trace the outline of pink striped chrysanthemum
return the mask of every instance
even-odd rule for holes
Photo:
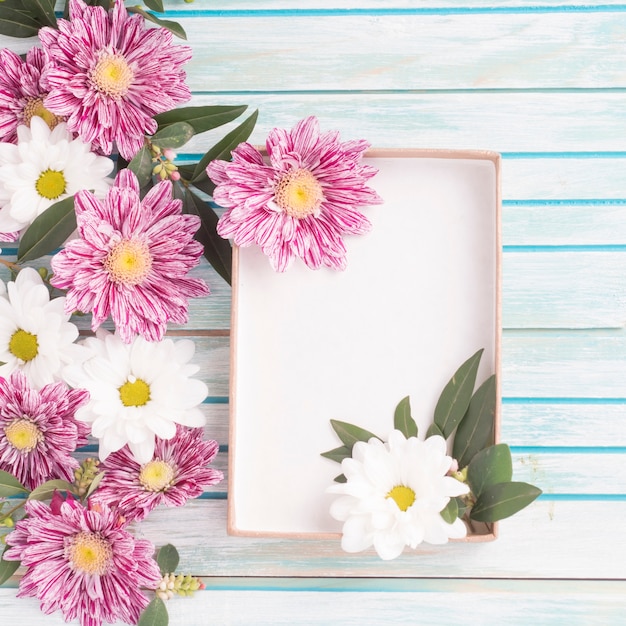
[[[51,66],[47,53],[43,49],[34,47],[28,51],[25,60],[8,49],[0,49],[0,66],[2,70],[0,74],[0,142],[11,143],[17,143],[17,126],[22,125],[29,126],[32,117],[37,116],[42,117],[52,130],[62,120],[44,107],[43,103],[49,91],[49,86],[46,76],[46,72]]]
[[[101,626],[102,622],[113,623],[119,620],[129,624],[136,624],[142,611],[149,601],[141,589],[156,589],[161,579],[159,569],[153,557],[154,547],[149,541],[135,538],[125,528],[119,516],[103,504],[89,509],[69,498],[59,506],[52,507],[40,501],[28,501],[25,506],[27,517],[16,524],[16,529],[6,537],[9,548],[3,555],[4,560],[19,560],[26,571],[19,584],[18,597],[37,597],[40,601],[41,609],[46,615],[60,609],[66,622],[78,618],[82,626]]]
[[[187,276],[190,269],[198,265],[203,248],[193,237],[199,226],[199,217],[181,214],[181,201],[172,199],[171,181],[159,181],[141,201],[138,179],[129,169],[118,172],[115,183],[102,201],[89,192],[80,190],[75,197],[75,208],[79,238],[68,241],[64,249],[54,256],[51,263],[54,274],[51,284],[67,291],[65,311],[92,312],[92,329],[96,330],[110,315],[121,338],[128,344],[138,334],[150,341],[160,341],[165,334],[167,321],[182,325],[188,321],[188,298],[209,295],[209,289],[203,280]]]
[[[78,133],[82,140],[93,145],[105,154],[111,154],[115,141],[120,154],[130,160],[143,145],[145,134],[154,134],[158,125],[153,119],[153,115],[170,110],[190,99],[190,91],[185,82],[185,73],[181,67],[191,58],[191,49],[186,46],[175,46],[172,42],[172,34],[164,28],[148,28],[142,15],[128,15],[123,0],[118,0],[110,13],[98,6],[88,6],[81,0],[69,0],[70,20],[58,19],[58,29],[46,27],[39,30],[39,39],[55,65],[46,74],[51,88],[44,104],[48,110],[67,117],[68,130]]]
[[[80,466],[71,455],[78,446],[86,444],[90,425],[75,420],[75,411],[89,400],[89,393],[83,389],[70,389],[62,382],[45,385],[40,391],[30,387],[24,374],[17,370],[8,379],[0,378],[0,468],[14,475],[23,485],[32,490],[46,481],[59,478],[73,483],[75,470]]]
[[[291,131],[276,129],[271,131],[266,142],[267,159],[249,143],[241,143],[232,153],[232,162],[216,160],[207,165],[207,173],[216,184],[214,199],[227,210],[218,222],[218,233],[225,238],[232,238],[239,247],[257,243],[269,258],[274,269],[282,272],[288,268],[294,257],[301,257],[310,268],[317,269],[323,265],[335,269],[344,269],[346,265],[346,249],[342,238],[343,234],[362,234],[371,228],[370,222],[358,209],[363,206],[382,203],[381,198],[366,184],[377,170],[360,162],[369,144],[364,140],[340,142],[337,132],[320,133],[318,120],[313,116],[297,123]]]
[[[184,505],[186,501],[202,494],[206,487],[216,484],[224,478],[222,472],[208,466],[218,452],[218,445],[216,441],[203,439],[202,428],[190,429],[179,426],[174,438],[167,440],[157,438],[153,459],[147,463],[139,464],[127,446],[108,456],[99,466],[106,474],[92,497],[96,502],[103,502],[113,507],[129,521],[138,521],[143,519],[158,505],[176,507]]]

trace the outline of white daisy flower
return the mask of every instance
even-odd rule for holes
[[[127,444],[139,464],[148,463],[153,457],[156,436],[166,440],[176,435],[176,424],[192,427],[204,426],[205,418],[198,406],[207,397],[208,389],[204,382],[190,377],[200,368],[189,363],[194,354],[195,344],[190,340],[173,341],[167,338],[159,342],[149,342],[139,335],[131,344],[125,344],[118,335],[99,330],[96,337],[87,338],[83,343],[94,355],[78,366],[66,368],[64,375],[71,386],[88,389],[91,398],[89,403],[77,411],[76,419],[92,423],[92,435],[99,439],[101,460]]]
[[[330,515],[343,523],[342,548],[348,552],[358,552],[373,546],[383,560],[397,558],[406,546],[414,548],[423,541],[433,544],[446,543],[449,538],[460,538],[466,536],[466,528],[462,520],[456,519],[451,525],[439,515],[451,498],[468,493],[469,487],[447,474],[454,459],[446,455],[446,442],[441,436],[434,436],[422,441],[413,436],[408,439],[399,431],[393,430],[387,444],[373,437],[369,442],[358,442],[353,446],[352,457],[342,460],[342,470],[348,482],[331,486],[328,491],[342,496],[331,504]]]
[[[98,197],[103,197],[113,182],[108,176],[114,165],[112,159],[92,153],[90,144],[74,138],[67,130],[65,122],[51,130],[43,119],[35,116],[30,120],[30,126],[19,126],[17,130],[18,144],[0,143],[0,233],[15,233],[26,228],[51,205],[81,190],[92,190]]]
[[[50,299],[48,290],[39,274],[33,268],[26,268],[20,271],[15,281],[6,285],[0,280],[0,364],[0,377],[8,378],[14,370],[19,369],[24,372],[32,386],[39,389],[48,384],[62,380],[61,371],[66,366],[84,359],[87,354],[85,349],[74,343],[78,336],[78,329],[74,324],[68,321],[70,316],[64,312],[65,297]]]

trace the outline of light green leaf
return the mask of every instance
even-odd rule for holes
[[[67,491],[71,493],[76,493],[74,485],[62,479],[53,479],[44,483],[33,490],[28,497],[29,500],[38,500],[42,501],[50,499],[53,497],[55,491]]]
[[[441,517],[448,523],[451,524],[457,519],[458,515],[458,504],[455,498],[451,498],[446,506],[440,513]]]
[[[148,184],[151,178],[153,166],[151,154],[147,146],[144,145],[133,158],[128,165],[128,167],[137,177],[140,188]]]
[[[462,468],[469,464],[474,455],[491,442],[493,435],[494,422],[496,406],[496,378],[494,374],[482,384],[472,397],[468,410],[459,424],[455,435],[453,449],[453,456]]]
[[[137,626],[168,626],[169,618],[165,603],[159,597],[155,597],[148,605],[141,614],[138,623],[137,621]]]
[[[3,557],[0,561],[0,585],[4,584],[13,575],[20,565],[20,561],[5,561]],[[8,544],[4,549],[2,556],[4,556],[4,554],[9,548]]]
[[[341,463],[343,459],[351,457],[351,449],[346,446],[341,446],[326,452],[320,454],[323,457]]]
[[[23,235],[19,245],[17,259],[20,263],[36,259],[50,253],[63,244],[76,228],[76,218],[74,210],[74,197],[71,196],[54,204],[37,217]]]
[[[331,419],[330,422],[334,430],[344,445],[351,451],[355,443],[359,441],[367,442],[372,438],[381,439],[369,431],[368,431],[357,426],[341,421]]]
[[[0,469],[0,497],[23,496],[25,497],[29,490],[21,484],[13,475]]]
[[[165,12],[164,11],[164,6],[162,0],[144,0],[145,3],[148,8],[152,10],[161,13]]]
[[[166,544],[159,549],[157,553],[156,560],[162,575],[173,573],[179,565],[179,554],[176,548],[171,544]]]
[[[247,105],[240,105],[236,106],[209,106],[187,107],[180,108],[156,115],[154,118],[161,129],[178,122],[187,122],[193,127],[196,134],[201,133],[216,128],[237,118],[247,109]]]
[[[87,498],[93,494],[93,493],[98,487],[104,477],[106,472],[102,471],[97,474],[96,475],[90,484],[85,497]]]
[[[194,136],[194,129],[192,125],[186,122],[176,122],[158,131],[151,139],[152,144],[164,149],[168,148],[175,149],[179,148],[187,143]]]
[[[398,430],[404,434],[406,438],[413,437],[417,437],[418,431],[417,425],[411,415],[410,400],[409,396],[407,396],[398,403],[394,413],[394,429]]]
[[[507,444],[502,443],[488,447],[476,454],[468,466],[468,470],[467,479],[472,491],[476,496],[480,496],[486,488],[498,483],[502,483],[509,482],[512,477],[512,462],[510,450]]]
[[[158,25],[159,26],[168,30],[178,37],[185,40],[187,39],[186,33],[181,25],[173,21],[160,19],[138,6],[125,7],[129,13],[137,13],[143,16],[147,20]]]
[[[24,11],[10,6],[8,2],[0,2],[0,34],[15,37],[22,38],[31,37],[37,35],[40,25],[30,14]]]
[[[435,409],[434,422],[440,429],[447,440],[467,411],[473,393],[476,376],[483,350],[481,349],[460,366],[443,390]]]
[[[474,505],[470,513],[470,518],[477,521],[486,522],[494,522],[508,517],[516,513],[534,501],[543,492],[535,486],[522,482],[505,482],[492,485],[485,489]]]
[[[433,423],[429,427],[426,434],[426,438],[437,435],[443,437],[443,434],[437,425]]]
[[[458,511],[457,512],[457,516],[458,518],[462,518],[466,511],[468,507],[467,506],[464,500],[460,497],[456,497],[457,507]]]
[[[183,212],[200,216],[201,224],[194,238],[203,245],[205,258],[222,278],[230,285],[232,280],[232,249],[229,241],[218,235],[217,230],[218,217],[211,207],[189,189],[185,189],[183,200]]]

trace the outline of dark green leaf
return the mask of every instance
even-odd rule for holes
[[[320,454],[323,457],[341,463],[343,459],[351,456],[351,449],[346,446],[341,446],[334,449]]]
[[[31,500],[47,500],[52,498],[55,491],[68,491],[72,493],[76,493],[73,485],[66,481],[61,479],[53,479],[44,483],[33,490],[27,498]]]
[[[54,10],[55,6],[54,0],[22,0],[24,8],[28,8],[34,19],[39,22],[41,26],[47,26],[56,27],[57,23]]]
[[[92,495],[92,494],[98,487],[105,475],[104,471],[97,473],[96,475],[89,486],[89,487],[85,496],[87,498]]]
[[[0,469],[0,498],[15,496],[25,496],[29,491],[11,474]]]
[[[473,393],[476,376],[483,350],[481,349],[460,366],[443,390],[435,409],[434,421],[442,432],[445,438],[449,437],[465,414],[468,408]]]
[[[169,618],[165,603],[159,597],[155,597],[148,605],[141,614],[138,623],[137,621],[137,626],[168,626]]]
[[[340,474],[334,478],[334,482],[341,483],[346,483],[347,481],[347,480],[344,474]]]
[[[63,244],[76,228],[76,218],[74,210],[74,197],[72,196],[52,205],[36,218],[24,234],[19,245],[17,258],[19,262],[23,262],[33,260],[50,253]]]
[[[443,434],[437,425],[433,423],[429,427],[426,434],[426,438],[428,438],[432,436],[438,435],[443,437]]]
[[[440,512],[441,517],[448,523],[451,524],[457,519],[458,515],[458,506],[456,498],[451,498],[448,503],[446,507]]]
[[[137,13],[143,16],[147,20],[158,25],[159,26],[168,30],[178,37],[186,40],[187,38],[186,34],[181,25],[176,22],[168,20],[163,20],[158,18],[152,14],[142,9],[138,6],[131,6],[126,8],[129,13]]]
[[[192,125],[186,122],[176,122],[158,131],[151,139],[152,144],[163,149],[169,148],[176,149],[186,144],[194,136],[194,129]]]
[[[224,239],[217,234],[218,217],[210,206],[187,188],[183,197],[183,212],[198,215],[201,221],[200,227],[194,238],[204,246],[204,256],[220,276],[230,285],[232,280],[232,249],[229,241]]]
[[[0,585],[4,584],[8,580],[11,578],[11,577],[19,567],[20,563],[19,561],[6,561],[2,558],[0,561]],[[3,556],[5,552],[9,549],[9,546],[6,546],[3,551]]]
[[[179,165],[178,170],[182,178],[186,181],[190,181],[193,176],[195,169],[195,165],[187,164],[185,165]]]
[[[394,429],[398,430],[404,434],[406,438],[413,437],[417,437],[418,431],[416,423],[411,415],[410,400],[409,396],[407,396],[398,403],[394,413]]]
[[[254,113],[216,144],[202,157],[201,161],[197,164],[192,183],[200,188],[198,183],[207,180],[206,168],[209,163],[214,160],[229,160],[233,149],[237,147],[240,143],[245,142],[250,136],[256,123],[258,116],[258,110]]]
[[[484,382],[475,393],[471,400],[467,412],[459,424],[455,436],[453,448],[453,456],[462,468],[469,464],[474,455],[491,442],[493,435],[494,422],[496,406],[496,378],[494,374]]]
[[[147,146],[143,146],[133,158],[128,165],[128,168],[137,176],[140,188],[146,186],[151,179],[153,166],[151,154]]]
[[[172,124],[183,121],[189,123],[197,134],[216,128],[237,118],[247,109],[247,105],[241,105],[237,106],[204,106],[179,108],[154,116],[155,121],[159,124],[159,130]]]
[[[31,15],[21,10],[13,8],[5,2],[0,2],[0,34],[9,36],[22,38],[31,37],[37,35],[40,25]]]
[[[164,12],[164,6],[162,0],[144,0],[146,6],[150,9],[157,12],[162,13]]]
[[[476,496],[480,496],[487,487],[499,483],[509,482],[512,477],[512,462],[510,450],[507,444],[502,443],[488,447],[476,454],[469,464],[467,477],[469,485]]]
[[[543,492],[535,486],[522,482],[505,482],[492,485],[485,489],[477,500],[470,513],[470,518],[477,521],[486,522],[494,522],[508,517],[516,513],[534,501]]]
[[[176,548],[171,544],[166,544],[158,550],[156,560],[162,575],[173,573],[176,569],[179,563],[179,554]]]
[[[367,442],[372,438],[380,439],[377,436],[370,432],[357,426],[341,421],[331,419],[330,422],[334,430],[344,445],[351,451],[355,443],[359,441]]]

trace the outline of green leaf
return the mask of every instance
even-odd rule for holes
[[[207,152],[196,166],[195,172],[191,182],[200,188],[197,183],[208,180],[206,168],[209,163],[214,160],[229,160],[233,149],[250,137],[256,123],[258,116],[258,109],[236,128],[224,137]],[[201,189],[206,192],[212,194],[212,190]],[[211,180],[211,189],[215,188]]]
[[[156,560],[162,575],[173,573],[176,569],[179,563],[179,554],[176,548],[171,544],[166,544],[159,549],[157,553]]]
[[[240,105],[236,106],[204,106],[179,108],[153,116],[161,129],[178,122],[187,122],[193,127],[196,134],[201,133],[216,128],[237,118],[247,109],[247,105]]]
[[[467,506],[464,500],[460,497],[456,497],[457,507],[458,511],[457,512],[457,516],[458,518],[462,518],[466,511],[468,507]]]
[[[534,501],[542,492],[539,488],[524,482],[505,482],[492,485],[485,489],[474,505],[470,513],[470,518],[477,521],[486,522],[494,522],[508,517],[516,513]]]
[[[102,471],[97,474],[96,475],[90,484],[85,496],[87,498],[92,495],[92,494],[98,487],[104,477],[106,472]]]
[[[406,438],[413,437],[417,437],[418,431],[417,425],[411,415],[410,400],[409,396],[407,396],[398,403],[394,413],[394,429],[398,430],[404,434]]]
[[[55,6],[54,0],[22,0],[25,7],[27,6],[34,19],[39,22],[43,26],[50,26],[56,28],[57,24],[54,10]]]
[[[11,474],[0,469],[0,497],[23,496],[28,495],[28,490]]]
[[[369,431],[348,423],[331,419],[330,422],[334,430],[344,445],[351,451],[355,443],[359,441],[367,442],[372,438],[381,439]]]
[[[165,603],[159,597],[155,597],[148,605],[141,614],[138,623],[137,621],[137,626],[168,626],[169,618]]]
[[[468,472],[467,476],[468,482],[473,492],[476,496],[480,496],[486,488],[495,484],[509,482],[512,477],[512,462],[510,450],[507,444],[502,443],[488,447],[476,454],[468,466]]]
[[[175,149],[179,148],[187,143],[193,136],[195,131],[192,125],[186,122],[176,122],[158,131],[151,139],[152,144],[164,149],[168,148]]]
[[[33,490],[28,497],[29,500],[47,500],[52,498],[55,491],[69,491],[67,492],[75,493],[74,485],[62,479],[53,479],[44,483]]]
[[[351,449],[346,446],[341,446],[334,449],[320,454],[323,457],[341,463],[344,458],[349,458],[351,455]]]
[[[451,524],[457,519],[458,515],[458,504],[456,498],[451,498],[446,506],[440,513],[441,517],[448,523]]]
[[[145,3],[148,8],[152,10],[161,13],[165,12],[164,11],[164,6],[162,0],[144,0]]]
[[[347,481],[347,479],[344,474],[340,474],[334,478],[334,482],[341,483],[346,483]]]
[[[187,39],[186,33],[181,25],[173,21],[160,19],[138,6],[125,7],[129,13],[137,13],[143,16],[147,20],[158,25],[159,26],[168,30],[178,37],[185,40]]]
[[[232,249],[230,243],[217,234],[218,217],[210,206],[190,190],[186,188],[183,198],[183,212],[200,216],[201,226],[195,235],[195,239],[204,246],[204,256],[220,276],[230,285],[232,281]]]
[[[0,2],[0,34],[20,38],[32,37],[37,35],[40,25],[31,15],[24,11],[8,6],[8,2]]]
[[[438,435],[443,437],[443,434],[437,425],[433,423],[429,427],[426,434],[426,438],[428,438],[432,436]]]
[[[13,575],[20,565],[20,561],[6,561],[2,558],[0,560],[0,585],[4,584]],[[5,552],[9,549],[8,544],[3,551],[2,557],[3,557]]]
[[[52,205],[34,220],[22,237],[19,245],[17,258],[18,262],[24,262],[36,259],[50,253],[63,244],[76,228],[76,218],[74,210],[74,197],[71,196]]]
[[[496,404],[496,378],[494,374],[484,382],[475,393],[470,402],[469,408],[458,426],[453,445],[453,456],[462,468],[469,464],[474,455],[491,442],[493,433]]]
[[[153,166],[151,154],[147,146],[144,145],[128,164],[128,168],[137,176],[140,188],[148,184],[151,178]]]
[[[443,390],[435,409],[434,420],[446,439],[450,436],[459,422],[466,413],[472,396],[478,368],[483,351],[482,348],[460,366]]]

